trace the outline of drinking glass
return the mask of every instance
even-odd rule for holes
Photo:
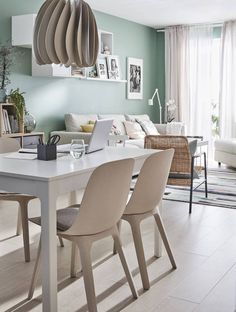
[[[85,153],[85,147],[84,140],[80,139],[73,139],[71,142],[70,152],[71,156],[75,159],[80,159]]]

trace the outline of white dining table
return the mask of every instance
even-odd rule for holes
[[[72,192],[85,187],[91,174],[95,168],[104,163],[117,160],[129,158],[134,158],[135,162],[134,169],[134,173],[139,172],[142,165],[146,158],[158,150],[154,150],[122,147],[107,147],[104,150],[89,154],[78,160],[74,160],[71,156],[60,157],[56,160],[52,161],[28,160],[8,158],[6,154],[0,155],[0,189],[6,190],[10,192],[16,192],[29,194],[38,197],[41,202],[42,230],[42,290],[43,312],[57,312],[57,262],[56,219],[56,202],[58,197],[63,194]],[[155,236],[155,254],[158,258],[161,254],[161,245],[159,241],[160,238],[156,231]]]

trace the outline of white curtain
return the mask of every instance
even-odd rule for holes
[[[211,80],[211,58],[213,34],[213,29],[209,26],[179,26],[167,28],[165,32],[165,43],[166,87],[166,100],[175,99],[177,106],[177,112],[176,116],[179,121],[183,121],[187,126],[187,131],[189,135],[203,135],[205,139],[211,139],[211,94],[210,90]]]
[[[220,93],[220,136],[223,138],[236,138],[236,21],[232,21],[224,23],[222,34],[222,53],[221,70]]]

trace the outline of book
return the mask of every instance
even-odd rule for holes
[[[3,109],[3,116],[5,127],[6,133],[8,134],[12,133],[10,124],[7,110],[5,109]]]

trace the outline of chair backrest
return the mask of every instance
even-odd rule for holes
[[[173,156],[174,152],[173,148],[168,150],[158,152],[148,157],[144,163],[139,174],[134,190],[128,203],[125,210],[125,214],[139,214],[151,211],[155,209],[159,204],[162,199],[165,189]]]
[[[15,152],[19,150],[20,148],[20,144],[16,139],[10,138],[0,138],[0,154],[5,153]]]
[[[90,235],[99,233],[107,230],[115,226],[122,216],[125,209],[128,197],[134,164],[134,159],[125,159],[123,160],[115,161],[104,164],[95,169],[90,178],[85,191],[78,214],[73,224],[65,233],[71,235]]]
[[[191,171],[191,153],[189,147],[189,143],[186,137],[184,136],[174,136],[163,135],[165,136],[159,135],[150,135],[145,137],[145,148],[150,148],[155,149],[164,150],[172,148],[174,149],[174,154],[170,170],[170,172],[181,173],[188,173],[188,175]]]

